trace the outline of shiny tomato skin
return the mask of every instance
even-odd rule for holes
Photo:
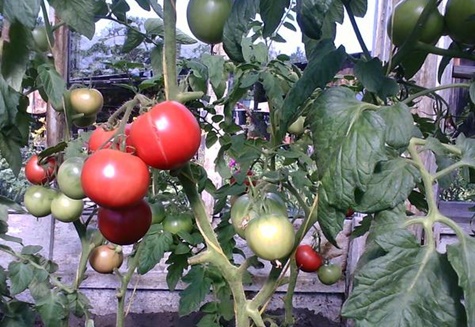
[[[33,29],[32,32],[34,43],[39,51],[44,52],[48,51],[49,49],[49,44],[48,40],[47,31],[45,27],[44,26],[40,26]]]
[[[50,182],[54,179],[55,175],[56,165],[57,165],[55,157],[50,157],[46,159],[46,164],[38,164],[38,155],[34,154],[28,160],[25,165],[25,175],[28,181],[33,184],[38,185],[46,184]]]
[[[48,216],[51,212],[51,204],[53,200],[56,196],[57,192],[53,189],[38,185],[32,185],[27,188],[24,197],[24,204],[28,212],[32,215],[38,218]]]
[[[146,164],[157,169],[168,170],[181,167],[197,153],[201,142],[201,130],[198,122],[192,113],[183,104],[173,101],[166,101],[156,105],[148,112],[138,117],[133,123],[130,132],[130,138],[131,144],[134,148],[137,156],[141,158]]]
[[[84,191],[82,187],[81,180],[81,174],[84,163],[84,158],[80,157],[72,157],[65,160],[60,166],[58,170],[57,177],[57,181],[59,189],[67,196],[73,199],[79,200],[85,197]]]
[[[199,40],[208,44],[216,44],[222,42],[224,25],[231,11],[232,5],[232,1],[228,0],[190,0],[187,7],[187,19],[189,27],[193,35]]]
[[[295,239],[295,232],[292,224],[287,217],[277,214],[265,214],[250,221],[245,230],[245,235],[247,243],[251,250],[260,258],[271,261],[275,260],[282,259],[289,255],[294,247]]]
[[[445,13],[444,17],[448,33],[451,39],[457,42],[468,45],[475,45],[475,21],[472,19],[475,14],[475,0],[448,0],[445,9]]]
[[[429,0],[402,0],[394,8],[392,15],[389,18],[387,25],[388,34],[394,45],[401,46],[416,27],[418,20]],[[431,12],[421,31],[419,38],[420,41],[425,43],[432,44],[436,42],[442,34],[444,29],[444,18],[436,8],[435,10]]]
[[[297,266],[301,271],[308,272],[314,272],[318,270],[322,266],[323,262],[323,257],[308,244],[302,244],[297,247],[295,254],[295,257]]]
[[[110,208],[115,208],[129,206],[133,205],[139,202],[147,193],[150,179],[149,169],[141,159],[128,153],[123,152],[111,149],[103,149],[95,152],[86,159],[81,174],[81,184],[85,194],[89,198],[100,206]]]
[[[102,126],[97,126],[95,130],[92,132],[88,142],[88,148],[89,152],[94,152],[101,148],[104,149],[111,148],[116,149],[120,149],[121,143],[124,140],[119,136],[118,142],[114,142],[112,138],[118,129],[107,130]],[[125,127],[125,142],[126,152],[132,153],[135,151],[131,145],[129,137],[131,126],[131,124],[127,124]],[[113,141],[114,145],[112,147]]]
[[[96,89],[92,88],[79,88],[70,90],[70,102],[73,110],[78,113],[82,113],[86,115],[94,115],[98,113],[102,109],[103,105],[103,97],[101,92]]]
[[[120,245],[129,245],[134,243],[141,239],[147,232],[150,227],[152,220],[152,215],[150,207],[144,199],[132,206],[113,209],[108,209],[103,207],[99,207],[97,216],[98,222],[98,227],[102,235],[110,242]]]
[[[341,267],[332,263],[326,263],[320,267],[317,272],[318,277],[321,283],[326,285],[330,285],[334,284],[339,281],[342,275]]]
[[[89,259],[89,263],[92,268],[97,272],[103,274],[109,274],[113,273],[114,269],[119,269],[123,262],[123,254],[122,250],[116,251],[113,245],[109,244],[97,246],[91,253]]]
[[[83,211],[84,205],[83,201],[69,198],[69,197],[62,193],[60,193],[51,201],[51,213],[54,218],[62,222],[73,222],[79,219]]]
[[[167,215],[162,222],[164,230],[169,232],[173,234],[178,234],[176,233],[183,232],[190,233],[193,229],[193,218],[192,214],[188,213],[182,213],[178,214]]]

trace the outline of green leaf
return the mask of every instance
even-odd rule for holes
[[[47,326],[68,327],[69,308],[69,304],[66,295],[60,292],[52,291],[47,296],[43,298],[36,302],[36,309],[40,315],[44,324]]]
[[[40,0],[4,0],[2,13],[3,13],[8,21],[13,23],[17,21],[22,24],[27,28],[32,29],[36,26],[36,22],[40,9]]]
[[[302,76],[291,89],[285,98],[282,109],[282,114],[280,120],[280,126],[277,137],[279,139],[283,138],[290,123],[296,120],[301,115],[302,105],[312,94],[318,88],[324,89],[329,81],[333,79],[335,75],[340,69],[347,55],[343,46],[336,49],[332,41],[327,40],[320,42],[309,57],[309,61],[304,71]]]
[[[34,275],[34,270],[32,266],[26,263],[13,261],[9,264],[8,268],[11,285],[10,291],[12,295],[18,294],[26,290],[33,279]]]
[[[402,59],[400,64],[403,69],[404,77],[408,80],[412,78],[420,69],[423,65],[429,53],[424,51],[413,50],[406,54]]]
[[[380,98],[385,99],[390,96],[396,95],[399,91],[399,86],[395,80],[386,76],[383,68],[382,63],[379,58],[373,58],[369,61],[359,60],[356,64],[354,68],[354,72],[356,77],[360,80],[364,87],[370,92],[376,93]]]
[[[0,196],[0,205],[5,206],[13,210],[17,213],[26,213],[26,212],[21,205],[20,205],[14,201],[3,196]],[[1,218],[0,218],[1,221],[3,219]]]
[[[145,37],[135,29],[129,28],[128,30],[127,28],[127,33],[125,41],[122,47],[122,52],[127,53],[131,51],[137,47],[144,41]]]
[[[353,91],[344,87],[336,87],[327,90],[316,100],[310,109],[307,121],[311,121],[310,128],[313,134],[314,144],[316,151],[316,159],[322,186],[326,191],[330,204],[336,206],[344,211],[354,203],[355,189],[366,191],[368,182],[371,180],[376,164],[386,158],[384,144],[385,125],[382,118],[374,111],[375,106],[367,103],[358,101]]]
[[[151,233],[146,235],[143,240],[144,245],[142,246],[144,247],[140,255],[139,260],[139,264],[137,268],[137,272],[142,275],[146,273],[155,267],[160,261],[163,257],[165,252],[168,251],[173,243],[173,238],[171,233],[167,232],[163,232],[161,233]]]
[[[127,22],[127,12],[129,12],[131,8],[130,7],[125,0],[112,0],[112,6],[111,4],[112,12],[115,15],[119,21],[123,22]]]
[[[143,9],[147,11],[150,11],[151,7],[150,6],[149,0],[135,0],[139,6]]]
[[[150,18],[144,21],[144,25],[146,33],[151,36],[157,36],[164,37],[164,24],[162,18]],[[176,33],[176,40],[178,44],[183,44],[188,45],[197,43],[197,41],[187,35],[183,32],[177,28]]]
[[[225,61],[223,56],[212,55],[208,54],[204,54],[200,57],[202,62],[207,68],[207,75],[213,88],[217,88],[226,79],[224,78],[228,77],[223,74]]]
[[[367,9],[367,4],[368,0],[350,0],[352,1],[348,1],[353,14],[357,17],[363,17],[366,15]],[[347,0],[336,0],[340,2],[346,1]]]
[[[14,90],[1,75],[0,77],[0,129],[15,124],[16,117],[18,112],[17,107],[20,102],[20,98],[21,94]]]
[[[318,40],[322,37],[322,31],[324,24],[325,19],[327,15],[332,7],[334,0],[297,0],[296,5],[297,17],[297,21],[301,29],[302,33],[309,37],[313,39]]]
[[[264,24],[262,33],[264,38],[271,36],[279,25],[283,17],[286,10],[290,4],[290,0],[260,0],[259,8],[259,12]]]
[[[448,259],[458,276],[458,285],[463,289],[464,295],[464,304],[467,316],[468,326],[473,326],[475,323],[475,294],[473,290],[475,289],[475,238],[465,235],[458,243],[449,245],[447,247],[447,251]]]
[[[222,325],[218,322],[219,318],[216,314],[205,314],[199,321],[196,327],[221,327]]]
[[[163,47],[161,46],[157,46],[152,49],[152,50],[150,54],[151,60],[151,64],[154,76],[162,76],[163,74],[163,60],[162,62]]]
[[[168,264],[166,280],[170,291],[174,291],[179,280],[182,278],[184,270],[189,267],[188,258],[192,255],[189,251],[183,254],[179,254],[171,253],[165,264]]]
[[[0,153],[3,158],[5,158],[10,168],[17,177],[22,167],[22,158],[20,148],[20,144],[14,139],[9,137],[3,133],[0,133]]]
[[[322,231],[324,235],[333,245],[338,247],[336,240],[337,235],[343,228],[345,218],[345,214],[346,210],[342,210],[334,207],[329,204],[328,196],[325,189],[322,186],[318,191],[319,195],[318,210],[318,221]]]
[[[465,137],[464,134],[460,134],[457,138],[456,141],[456,145],[462,152],[461,158],[461,162],[472,167],[475,167],[475,139]]]
[[[448,261],[446,255],[438,253],[433,245],[427,246],[422,246],[412,233],[405,230],[399,230],[392,233],[388,233],[377,237],[376,241],[387,254],[368,262],[355,276],[355,287],[342,308],[342,316],[356,320],[356,326],[387,326],[402,327],[425,326],[467,326],[465,311],[461,302],[461,291],[457,284],[457,276]]]
[[[25,327],[34,326],[35,320],[35,313],[31,309],[28,303],[15,300],[11,300],[11,301],[7,303],[7,310],[4,317],[1,321],[1,327]]]
[[[92,308],[89,300],[83,293],[79,292],[76,292],[71,294],[67,294],[67,298],[69,303],[69,308],[74,315],[78,317],[83,317],[88,311],[88,310]]]
[[[234,1],[231,12],[224,26],[223,33],[223,48],[231,60],[238,62],[244,62],[244,59],[241,45],[243,37],[247,36],[250,29],[251,21],[256,15],[258,11],[260,1],[254,0],[242,0],[240,1]]]
[[[393,208],[400,203],[406,200],[416,185],[416,182],[420,180],[420,176],[417,168],[402,158],[395,159],[379,163],[376,167],[375,172],[367,185],[367,192],[361,193],[357,192],[356,206],[353,206],[354,210],[362,212],[376,212],[388,209]]]
[[[17,91],[21,91],[22,83],[26,70],[27,65],[29,62],[29,55],[28,42],[30,38],[30,32],[25,26],[15,20],[10,26],[9,33],[9,41],[3,43],[3,48],[1,62],[2,73],[8,85]]]
[[[54,68],[54,67],[47,64],[43,64],[38,67],[38,78],[42,86],[48,97],[48,99],[53,107],[58,107],[62,105],[63,101],[63,95],[66,90],[66,82],[61,76]]]
[[[30,255],[35,254],[42,250],[42,246],[28,245],[24,247],[23,247],[21,251],[21,254],[26,255]]]
[[[397,149],[407,147],[411,138],[413,137],[414,120],[409,108],[404,103],[400,102],[390,106],[382,107],[378,112],[383,119],[386,125],[385,140],[388,145]]]
[[[179,309],[179,315],[182,316],[189,314],[194,311],[198,309],[208,293],[209,293],[212,282],[210,278],[206,277],[205,268],[201,266],[193,266],[186,275],[182,278],[183,282],[188,283],[188,286],[184,290],[180,292]]]
[[[163,18],[163,9],[161,5],[159,4],[157,0],[148,0],[150,4],[151,7],[157,15],[158,17]]]
[[[94,7],[94,1],[86,0],[49,0],[49,4],[55,9],[57,15],[77,32],[91,40],[93,37],[95,32]]]
[[[469,92],[470,98],[473,104],[474,102],[475,104],[475,82],[472,82],[470,85]]]
[[[8,296],[10,294],[8,289],[7,282],[7,273],[3,267],[1,265],[0,267],[0,295],[6,295]]]

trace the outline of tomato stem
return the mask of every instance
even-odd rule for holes
[[[176,49],[176,5],[175,0],[164,0],[164,40],[163,63],[164,72],[165,92],[167,100],[176,100],[178,93],[176,58],[177,54]]]

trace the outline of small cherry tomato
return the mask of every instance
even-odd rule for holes
[[[113,273],[114,269],[119,269],[123,262],[123,253],[121,248],[116,249],[113,245],[109,244],[101,245],[95,248],[91,253],[89,258],[89,262],[91,266],[96,272],[104,274],[108,274]]]
[[[314,272],[318,270],[322,266],[323,262],[323,257],[308,244],[302,244],[297,247],[295,254],[295,257],[297,266],[301,271],[308,272]]]

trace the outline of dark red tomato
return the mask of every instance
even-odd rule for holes
[[[150,207],[146,201],[142,199],[138,204],[132,206],[114,209],[109,209],[102,207],[98,208],[98,227],[102,235],[110,242],[120,245],[127,245],[135,243],[145,235],[150,227],[152,220],[152,215]]]
[[[318,270],[322,266],[323,262],[323,257],[308,244],[301,244],[296,248],[295,256],[297,267],[301,270],[305,272],[314,272]]]
[[[111,148],[111,146],[114,141],[112,138],[116,132],[116,129],[110,130],[105,130],[102,126],[98,126],[91,134],[88,143],[88,148],[89,152],[94,152],[101,148],[104,149]],[[134,150],[130,143],[129,138],[130,131],[131,127],[131,124],[127,124],[125,128],[126,143],[125,145],[128,152],[132,153]],[[113,148],[118,150],[122,144],[119,143],[123,141],[120,136],[118,142],[115,142]]]
[[[190,0],[187,7],[187,19],[189,27],[193,35],[199,40],[205,43],[214,44],[222,42],[224,25],[231,11],[232,5],[232,0]]]
[[[201,130],[197,120],[194,116],[185,106],[180,103],[172,101],[166,101],[156,105],[147,113],[139,117],[132,125],[130,133],[130,138],[131,144],[135,149],[137,155],[148,165],[157,169],[168,170],[178,168],[182,166],[194,156],[197,152],[201,142]]]
[[[146,194],[148,190],[150,176],[148,168],[141,159],[128,153],[110,149],[103,149],[95,152],[85,161],[81,174],[81,184],[85,195],[100,206],[111,208],[123,207],[133,205],[139,202]]]
[[[50,157],[45,160],[42,160],[46,163],[38,163],[38,155],[34,154],[29,159],[26,163],[25,168],[25,175],[28,181],[33,184],[40,185],[48,183],[53,180],[55,176],[56,166],[57,165],[55,157]]]

